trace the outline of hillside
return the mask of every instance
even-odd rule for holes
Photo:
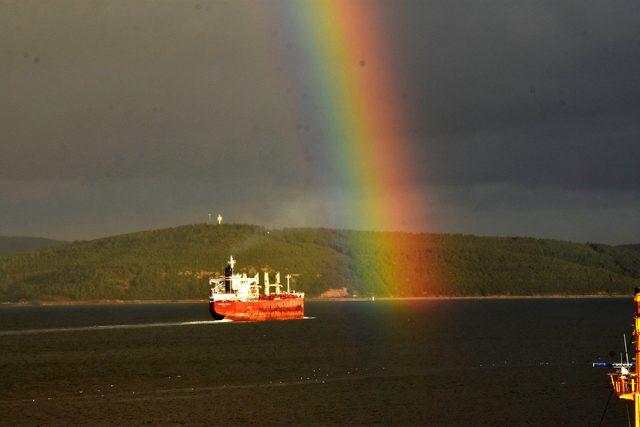
[[[46,248],[65,244],[66,242],[57,240],[33,237],[18,237],[0,236],[0,257],[4,257],[10,255],[19,253],[37,251]]]
[[[447,295],[460,296],[504,294],[508,295],[629,293],[640,284],[640,252],[619,249],[612,246],[525,238],[501,238],[449,235],[366,232],[322,229],[294,229],[272,230],[250,225],[230,225],[214,226],[201,224],[122,235],[89,241],[76,242],[31,253],[15,255],[0,261],[0,301],[32,300],[163,299],[204,298],[208,290],[206,278],[212,272],[221,272],[230,253],[238,260],[238,271],[252,273],[265,270],[299,273],[295,287],[313,296],[329,289],[345,287],[359,295],[398,296]],[[382,240],[394,247],[401,247],[400,259],[407,260],[409,281],[399,284],[381,264],[397,261],[379,248]]]
[[[627,244],[625,245],[621,245],[615,246],[618,248],[623,249],[640,251],[640,244]]]

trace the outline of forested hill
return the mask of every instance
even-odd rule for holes
[[[624,245],[621,245],[617,246],[617,248],[640,251],[640,244],[628,244]]]
[[[76,242],[31,253],[16,255],[0,260],[0,301],[35,300],[166,299],[205,298],[208,291],[207,276],[213,272],[221,273],[230,253],[238,260],[236,271],[251,273],[265,270],[297,273],[295,287],[314,297],[329,289],[346,287],[350,292],[360,295],[393,296],[442,296],[503,295],[631,293],[635,286],[640,287],[640,252],[608,246],[526,238],[501,238],[448,235],[366,232],[319,229],[293,229],[273,230],[251,225],[206,225],[202,224],[128,234],[88,241]],[[379,248],[388,246],[402,248],[399,257],[407,263],[408,281],[402,282],[391,276],[389,264],[398,260]]]
[[[4,257],[10,255],[18,253],[35,251],[46,248],[65,244],[66,242],[57,240],[34,237],[20,237],[0,236],[0,257]]]

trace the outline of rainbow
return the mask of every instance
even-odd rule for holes
[[[395,82],[394,71],[390,65],[390,49],[385,42],[384,26],[373,3],[359,0],[324,0],[286,3],[288,19],[292,21],[295,29],[292,36],[301,39],[306,51],[306,75],[301,78],[306,82],[311,82],[312,95],[320,106],[313,119],[324,130],[322,142],[328,145],[328,158],[337,174],[341,210],[348,228],[362,230],[379,231],[428,230],[425,205],[426,195],[417,185],[415,156],[407,139],[403,108]],[[355,252],[367,250],[371,254],[371,245],[376,244],[375,274],[382,275],[388,285],[387,293],[397,293],[399,289],[411,289],[409,281],[417,279],[406,273],[411,270],[406,260],[412,249],[412,236],[365,233],[372,235],[354,242]],[[362,265],[359,277],[366,282],[368,273]],[[300,75],[288,77],[301,79]]]
[[[325,127],[330,131],[327,139],[334,147],[334,160],[338,162],[346,197],[343,205],[349,207],[348,227],[375,230],[398,230],[403,228],[403,220],[408,212],[414,212],[421,207],[401,196],[410,188],[412,168],[409,160],[411,156],[402,134],[404,127],[401,110],[396,97],[397,92],[384,54],[388,51],[381,36],[374,9],[367,8],[365,3],[353,1],[313,1],[299,4],[300,18],[309,32],[310,60],[314,62],[312,69],[318,70],[315,76],[315,93],[319,95],[325,110],[334,113],[327,117]]]

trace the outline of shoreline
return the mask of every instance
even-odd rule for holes
[[[540,295],[497,295],[475,296],[433,296],[411,297],[375,297],[375,301],[368,297],[347,297],[325,298],[317,297],[305,298],[306,301],[319,302],[364,302],[387,301],[436,301],[459,300],[502,300],[507,299],[511,300],[520,299],[586,299],[609,298],[629,298],[632,294],[569,294],[565,295],[559,294],[542,294]],[[149,304],[173,304],[204,303],[208,302],[208,299],[192,299],[176,300],[172,299],[170,300],[94,300],[72,301],[31,301],[9,302],[0,302],[0,306],[70,306],[93,305],[126,305]]]
[[[505,295],[451,296],[434,296],[412,297],[377,297],[373,300],[369,297],[352,297],[325,298],[315,297],[306,299],[310,301],[336,301],[340,302],[349,301],[401,301],[424,300],[484,300],[507,299],[585,299],[608,298],[625,298],[632,297],[632,294],[569,294],[565,295],[561,294],[542,294],[538,295]]]

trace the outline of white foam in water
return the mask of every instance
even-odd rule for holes
[[[180,322],[179,325],[193,325],[208,324],[221,323],[225,323],[232,322],[232,320],[228,319],[221,319],[223,320],[205,321],[196,321]]]
[[[134,329],[160,327],[183,326],[228,323],[233,322],[230,320],[225,319],[221,320],[201,321],[172,322],[154,323],[130,324],[102,325],[58,328],[32,329],[16,330],[0,331],[0,336],[17,335],[44,334],[47,333],[73,332],[82,331],[108,330],[117,329]]]
[[[102,325],[56,328],[32,329],[16,330],[0,331],[0,336],[19,335],[27,335],[53,333],[70,332],[103,330],[124,329],[134,329],[160,327],[183,326],[201,325],[225,323],[233,323],[233,321],[228,319],[224,319],[222,320],[198,321],[172,322],[154,323],[128,324]],[[305,317],[302,319],[315,319],[315,317]]]

